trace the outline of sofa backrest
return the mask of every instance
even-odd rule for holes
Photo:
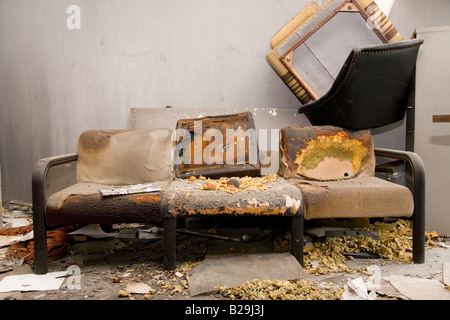
[[[279,174],[286,178],[295,178],[293,177],[315,180],[342,180],[365,176],[374,176],[376,161],[374,151],[373,138],[369,130],[364,130],[352,131],[332,126],[310,126],[306,127],[294,126],[281,128],[280,135],[280,167]]]
[[[172,129],[122,129],[124,130],[87,130],[80,135],[78,143],[77,181],[116,185],[135,184],[159,181],[169,181],[173,179],[173,164],[172,157],[173,143],[171,137]]]

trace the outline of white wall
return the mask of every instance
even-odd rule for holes
[[[299,103],[267,63],[265,57],[270,49],[269,40],[276,32],[307,4],[308,0],[96,0],[0,0],[0,165],[2,169],[2,188],[4,205],[13,199],[31,201],[31,176],[34,164],[43,157],[76,151],[77,139],[82,130],[96,128],[129,128],[130,108],[150,107],[161,108],[167,105],[186,108],[251,108],[258,107],[297,108]],[[443,24],[428,17],[438,16],[442,19],[449,17],[448,0],[433,0],[433,7],[420,0],[396,0],[392,10],[392,21],[407,38],[422,17],[426,17],[425,24]],[[79,5],[81,12],[81,30],[69,30],[66,25],[68,6]],[[397,138],[403,142],[404,136]]]
[[[219,108],[240,106],[247,107],[276,106],[281,108],[296,107],[298,102],[269,66],[265,59],[271,36],[308,2],[296,0],[266,1],[252,0],[98,0],[93,1],[73,0],[0,0],[0,165],[2,169],[3,199],[5,203],[13,199],[30,200],[32,166],[42,157],[75,151],[77,139],[82,130],[96,128],[128,128],[131,107],[204,107]],[[67,6],[77,4],[81,11],[81,30],[68,30],[66,20],[72,15],[66,13]]]

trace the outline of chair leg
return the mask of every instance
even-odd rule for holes
[[[174,270],[176,267],[176,219],[172,217],[168,218],[163,218],[163,225],[164,229],[163,233],[164,239],[164,266],[166,270]]]
[[[303,216],[296,215],[292,217],[292,229],[291,252],[292,254],[299,262],[304,268],[303,252],[304,246],[304,220]]]

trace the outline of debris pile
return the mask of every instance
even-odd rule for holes
[[[191,269],[197,265],[201,261],[195,262],[190,261],[178,266],[176,270],[172,271],[162,271],[156,270],[148,271],[145,264],[140,265],[135,269],[126,270],[122,274],[117,274],[110,278],[111,283],[123,283],[124,287],[118,290],[118,296],[121,298],[126,298],[133,300],[137,298],[137,295],[142,295],[145,300],[158,299],[158,296],[166,295],[172,297],[189,296],[189,286],[186,277],[186,273]]]
[[[344,290],[332,283],[326,283],[316,284],[310,280],[302,279],[295,279],[297,280],[283,281],[255,280],[246,282],[243,284],[231,289],[221,289],[220,291],[224,296],[234,300],[319,300],[337,300],[341,299]]]
[[[246,191],[267,190],[268,188],[267,183],[276,181],[278,177],[276,173],[260,177],[249,177],[247,176],[239,178],[227,177],[222,177],[216,180],[211,180],[210,178],[206,178],[202,176],[199,177],[200,180],[206,180],[204,184],[199,187],[200,189],[205,190],[221,190],[226,192],[231,193],[242,191]],[[194,177],[190,177],[188,181],[195,181],[198,180]]]
[[[384,259],[408,263],[412,263],[412,236],[411,221],[407,220],[399,219],[394,222],[389,224],[390,228],[383,228],[386,230],[378,230],[378,240],[362,235],[355,237],[329,237],[314,239],[307,251],[305,247],[305,254],[304,258],[306,271],[311,274],[327,274],[333,272],[355,273],[360,272],[366,273],[366,270],[355,270],[348,267],[345,263],[348,258],[352,259],[352,257],[346,257],[344,253],[358,253],[363,252],[378,256]],[[285,237],[274,243],[274,251],[290,251],[290,242]],[[426,245],[430,246],[434,244],[433,239],[439,236],[434,232],[430,233],[426,233],[427,243]]]

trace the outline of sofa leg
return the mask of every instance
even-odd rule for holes
[[[423,264],[425,261],[425,219],[424,208],[423,204],[418,208],[416,208],[414,213],[413,220],[413,227],[412,225],[413,233],[413,262],[416,264]]]
[[[34,273],[40,275],[48,273],[48,265],[47,242],[47,229],[44,212],[45,208],[45,202],[43,194],[43,187],[36,187],[36,182],[33,186],[33,225],[34,247]]]
[[[47,246],[46,231],[44,230],[44,236],[39,236],[35,226],[33,231],[34,233],[34,273],[40,275],[48,273],[48,263]]]
[[[292,230],[291,251],[292,255],[296,258],[299,263],[304,267],[303,253],[304,243],[304,220],[303,216],[300,216],[296,215],[292,217]]]
[[[166,270],[174,270],[176,267],[176,219],[172,217],[170,218],[164,218],[163,222],[164,232],[163,230],[164,240],[164,266]]]

